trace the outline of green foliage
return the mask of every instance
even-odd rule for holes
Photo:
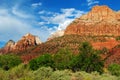
[[[102,74],[101,76],[98,72],[94,72],[90,73],[92,74],[81,71],[78,71],[80,72],[77,72],[72,75],[74,77],[71,79],[76,80],[119,80],[120,78],[115,76],[113,76],[109,74]]]
[[[15,55],[10,55],[12,54],[8,55],[10,54],[6,55],[0,55],[0,67],[4,69],[5,70],[9,70],[9,69],[18,65],[23,61],[20,59],[21,58]]]
[[[93,47],[92,46],[89,42],[83,42],[80,46],[79,51],[80,49],[80,54],[86,56],[87,56],[91,55],[94,51]]]
[[[73,71],[81,70],[84,71],[91,73],[89,72],[97,71],[101,73],[103,72],[103,68],[104,64],[103,66],[103,61],[102,61],[100,56],[98,55],[99,53],[99,51],[93,49],[91,45],[87,42],[86,42],[82,43],[82,45],[80,47],[80,54],[74,58],[72,59],[71,63],[71,67]]]
[[[117,41],[120,40],[120,36],[117,36],[116,39]]]
[[[40,67],[48,67],[48,66],[54,69],[54,70],[59,69],[59,70],[64,69],[68,69],[69,68],[69,64],[70,60],[74,57],[73,56],[69,49],[68,48],[64,48],[60,50],[58,52],[52,56],[51,54],[46,54],[42,55],[39,57],[34,59],[29,62],[30,68],[30,69],[35,70],[36,70]]]
[[[7,71],[0,69],[0,80],[120,80],[120,77],[109,75],[111,74],[103,74],[101,75],[97,72],[87,73],[83,71],[79,71],[75,72],[75,73],[69,70],[59,70],[53,71],[53,69],[49,67],[42,67],[35,71],[33,71],[29,70],[27,66],[23,64],[20,64],[20,65],[13,68]]]
[[[68,70],[61,70],[63,71],[56,70],[58,71],[54,71],[52,75],[50,76],[50,80],[71,80],[72,72],[71,72]]]
[[[120,65],[118,64],[114,64],[116,63],[109,65],[108,69],[112,75],[120,76]]]
[[[30,69],[35,70],[36,70],[40,67],[44,67],[42,66],[47,67],[48,66],[52,67],[54,62],[53,63],[52,56],[49,54],[45,54],[43,55],[42,55],[39,57],[30,61],[29,63],[30,67]]]
[[[37,70],[39,67],[38,63],[36,59],[34,59],[29,62],[30,68],[30,69],[35,70]]]
[[[8,79],[8,75],[7,71],[4,71],[3,69],[0,69],[0,80],[8,80],[9,78]]]
[[[56,68],[60,70],[66,69],[69,68],[69,64],[70,60],[74,57],[73,56],[72,54],[68,48],[64,48],[60,50],[53,56],[54,64],[54,68]]]

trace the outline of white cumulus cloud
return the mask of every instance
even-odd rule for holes
[[[19,10],[17,6],[14,6],[12,9],[12,13],[17,16],[23,18],[28,18],[33,17],[31,15],[27,14],[22,11]]]
[[[61,13],[55,13],[51,12],[53,16],[48,16],[50,17],[46,16],[40,16],[41,20],[42,18],[43,20],[48,22],[54,24],[58,25],[56,29],[56,27],[55,25],[56,30],[64,30],[75,18],[79,17],[83,14],[85,14],[85,12],[83,11],[77,10],[74,8],[69,8],[67,9],[61,9]],[[51,33],[53,33],[52,31]],[[44,12],[45,14],[45,11]],[[46,12],[47,12],[47,11],[46,10]]]
[[[95,5],[100,3],[99,2],[98,0],[87,0],[87,4],[89,7],[90,8]]]
[[[40,2],[38,3],[34,3],[30,6],[34,7],[37,7],[42,5],[42,3]]]

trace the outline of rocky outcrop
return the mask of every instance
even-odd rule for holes
[[[15,45],[15,41],[11,40],[10,39],[2,49],[0,49],[0,53],[7,53],[9,50],[9,52],[12,51]]]
[[[6,48],[8,50],[12,50],[13,46],[14,48],[15,42],[16,41],[10,40],[6,43],[6,44],[4,48]]]
[[[0,53],[5,53],[17,51],[22,51],[28,49],[30,47],[38,45],[42,43],[39,38],[38,36],[35,36],[29,33],[27,34],[21,38],[18,42],[15,43],[13,40],[9,40],[4,47],[4,49],[3,47],[0,51]]]
[[[111,64],[115,63],[120,64],[120,46],[119,48],[120,45],[119,45],[115,47],[108,52],[110,53],[108,53],[106,58],[105,59],[105,67],[107,67]]]
[[[64,35],[64,30],[60,30],[58,31],[57,31],[50,36],[47,40],[48,41],[55,38],[60,37]]]
[[[117,36],[119,36],[120,34],[120,12],[116,12],[111,9],[107,6],[94,6],[90,12],[82,16],[81,17],[76,19],[67,27],[65,31],[65,35],[74,34],[76,34],[86,36],[90,35],[93,36],[99,36],[103,35],[114,36],[112,35]]]
[[[33,35],[29,33],[24,36],[15,44],[15,48],[13,49],[20,50],[24,50],[30,47],[41,44],[41,43],[40,39],[36,36]]]

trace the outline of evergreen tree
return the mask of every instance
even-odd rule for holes
[[[71,69],[74,71],[79,70],[85,71],[91,73],[89,72],[96,71],[97,71],[101,73],[103,72],[103,68],[104,64],[103,66],[103,60],[102,62],[100,55],[99,57],[99,52],[101,51],[95,50],[94,50],[92,46],[87,42],[83,42],[80,46],[79,51],[80,49],[80,51],[79,55],[74,58],[71,62],[70,65],[71,65]]]
[[[54,68],[61,69],[68,69],[69,67],[69,63],[70,61],[73,57],[73,55],[68,48],[64,48],[60,50],[54,55],[53,59],[55,64],[54,63]]]

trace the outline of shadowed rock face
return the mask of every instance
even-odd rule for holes
[[[9,40],[4,47],[4,51],[9,51],[13,50],[14,44],[15,46],[15,41],[11,40]]]
[[[92,36],[96,36],[105,35],[112,36],[110,35],[119,36],[120,34],[120,12],[116,12],[110,9],[109,7],[105,6],[94,6],[90,12],[84,15],[79,18],[78,18],[71,23],[66,29],[65,31],[65,35],[72,34],[76,34],[86,36],[90,35]]]

